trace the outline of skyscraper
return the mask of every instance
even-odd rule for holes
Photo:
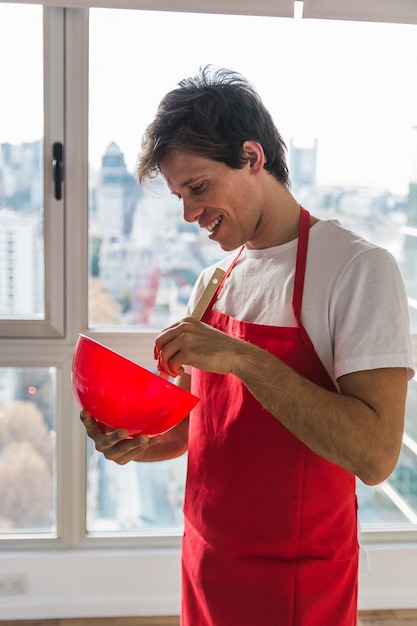
[[[317,144],[318,146],[317,138],[310,141],[302,141],[292,138],[290,144],[290,177],[293,189],[296,190],[304,186],[311,186],[315,184],[316,180]]]

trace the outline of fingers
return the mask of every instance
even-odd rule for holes
[[[94,418],[91,415],[85,408],[80,413],[80,418],[86,429],[88,436],[93,439],[97,450],[103,451],[113,446],[123,440],[129,437],[128,430],[121,428],[113,430],[101,424]]]
[[[160,442],[160,437],[150,437],[146,434],[142,434],[135,438],[130,437],[127,429],[120,428],[116,430],[109,430],[104,433],[99,424],[85,408],[80,413],[80,418],[86,429],[88,436],[93,440],[96,450],[104,455],[106,459],[111,460],[120,465],[123,465],[133,460],[140,461],[146,461],[149,456],[149,448]]]
[[[202,370],[220,374],[229,373],[232,367],[232,360],[239,346],[242,347],[242,341],[192,318],[186,318],[174,326],[162,331],[155,341],[155,354],[157,355],[159,371],[165,372],[174,377],[184,374],[183,365],[191,366]]]
[[[155,444],[154,439],[144,435],[140,435],[139,437],[132,439],[119,439],[114,442],[104,442],[104,446],[100,450],[107,460],[111,460],[120,465],[124,465],[134,460],[137,461],[143,461],[147,459],[149,448]]]
[[[158,357],[157,365],[157,369],[162,377],[167,380],[171,377],[176,378],[177,376],[181,376],[184,372],[184,368],[181,364],[181,357],[179,351],[174,353],[173,357],[169,357],[163,350],[161,350]],[[178,361],[179,365],[176,364]]]
[[[193,336],[198,330],[196,321],[191,318],[186,318],[178,323],[162,331],[155,341],[154,350],[154,357],[157,361],[157,370],[172,377],[181,376],[184,372],[183,364],[186,357],[186,350]]]
[[[95,441],[103,435],[113,435],[113,437],[109,437],[109,439],[115,439],[117,436],[117,441],[128,437],[128,431],[125,429],[121,429],[113,430],[101,424],[94,418],[91,415],[86,409],[82,409],[80,413],[80,418],[84,425],[87,431],[88,436],[95,440]]]
[[[176,360],[180,362],[179,350],[177,350],[172,342],[158,349],[157,364],[157,369],[165,378],[174,377],[178,376],[180,372],[178,370],[181,366],[181,362],[177,367],[174,357],[178,355]]]

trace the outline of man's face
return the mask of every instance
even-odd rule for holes
[[[224,251],[232,250],[244,244],[249,244],[249,247],[257,247],[256,243],[259,225],[262,219],[262,212],[253,173],[249,162],[241,169],[232,169],[223,163],[177,150],[172,150],[161,160],[160,168],[171,192],[183,201],[184,219],[189,222],[197,221],[200,227],[207,230],[209,238],[217,242]]]

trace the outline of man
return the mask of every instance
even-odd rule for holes
[[[301,207],[290,192],[284,142],[254,88],[237,73],[207,68],[196,77],[184,80],[162,100],[155,118],[145,133],[137,171],[140,182],[162,173],[171,191],[182,201],[185,221],[196,221],[223,250],[236,250],[220,264],[227,272],[201,323],[188,316],[160,333],[154,345],[159,370],[177,378],[178,384],[196,394],[201,400],[188,419],[158,438],[126,439],[123,429],[103,436],[87,412],[81,413],[88,433],[107,458],[123,464],[129,461],[153,461],[176,457],[188,450],[188,470],[184,509],[182,626],[352,626],[356,624],[358,559],[355,475],[371,486],[385,480],[398,460],[402,437],[407,381],[413,370],[405,292],[396,263],[388,253],[343,229],[338,222],[318,220]],[[189,303],[191,311],[214,270],[209,267],[198,280]]]

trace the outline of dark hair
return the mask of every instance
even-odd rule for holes
[[[158,108],[155,118],[145,131],[142,142],[142,151],[138,158],[137,174],[140,183],[156,176],[160,173],[160,162],[171,149],[178,149],[224,163],[234,169],[241,169],[247,161],[243,151],[243,143],[248,140],[256,141],[262,145],[266,158],[265,169],[277,178],[280,183],[290,186],[285,154],[286,146],[269,113],[255,89],[244,77],[237,73],[226,69],[215,69],[208,66],[201,69],[196,76],[184,79],[178,83],[178,87],[165,95]]]

